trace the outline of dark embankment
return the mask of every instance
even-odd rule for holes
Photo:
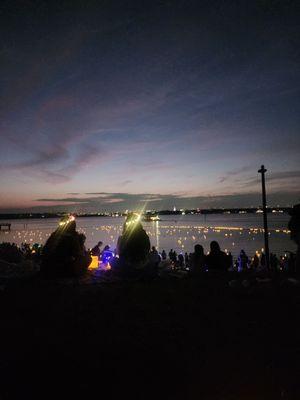
[[[300,297],[299,288],[280,283],[266,283],[248,288],[230,288],[224,278],[207,277],[195,280],[162,280],[154,282],[111,283],[82,285],[75,281],[63,282],[48,282],[37,279],[10,284],[0,292],[1,304],[1,375],[0,399],[62,398],[67,399],[80,396],[84,399],[107,399],[124,398],[155,399],[298,399],[300,394],[298,383],[299,371],[300,336],[299,325]]]

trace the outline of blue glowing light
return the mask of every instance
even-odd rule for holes
[[[102,263],[105,264],[109,262],[111,258],[115,257],[114,256],[114,253],[112,251],[108,250],[104,251],[103,252],[101,258]]]

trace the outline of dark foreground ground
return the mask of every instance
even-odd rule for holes
[[[264,283],[248,288],[243,287],[231,288],[225,278],[205,276],[196,280],[184,279],[168,279],[151,282],[114,282],[81,284],[77,281],[46,282],[38,278],[13,282],[0,290],[1,312],[1,322],[0,399],[62,398],[67,399],[79,396],[84,399],[117,399],[122,398],[155,399],[300,399],[300,331],[299,326],[300,288],[287,282]]]

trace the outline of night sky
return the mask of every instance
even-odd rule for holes
[[[2,1],[0,7],[1,29],[0,66],[1,70],[0,99],[0,211],[69,209],[77,211],[120,210],[145,206],[147,208],[256,206],[261,204],[258,170],[262,163],[267,167],[267,185],[270,203],[284,205],[300,202],[300,109],[299,105],[300,69],[299,1],[93,1]]]

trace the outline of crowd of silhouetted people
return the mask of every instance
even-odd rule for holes
[[[266,267],[266,256],[263,251],[261,254],[255,253],[252,257],[248,257],[245,251],[241,250],[235,261],[230,251],[226,253],[221,250],[218,242],[212,241],[210,245],[210,251],[206,256],[202,245],[198,244],[195,245],[193,253],[181,253],[177,254],[175,250],[171,249],[168,254],[163,249],[161,253],[157,253],[161,262],[171,262],[175,269],[181,269],[189,271],[192,274],[196,274],[200,272],[206,272],[210,270],[229,271],[235,271],[240,272],[264,270]],[[270,270],[275,271],[279,271],[294,272],[296,258],[294,253],[289,252],[279,257],[271,252],[270,257]]]
[[[177,254],[173,248],[167,253],[163,249],[160,254],[155,247],[150,245],[150,240],[140,221],[140,215],[133,213],[128,215],[123,227],[122,235],[118,238],[117,247],[112,251],[107,244],[102,250],[103,243],[99,241],[90,251],[85,248],[85,235],[76,231],[76,222],[73,216],[66,216],[61,219],[57,228],[50,236],[44,246],[37,244],[30,246],[24,242],[20,247],[15,244],[5,243],[0,244],[0,260],[7,262],[17,263],[25,259],[30,259],[40,264],[41,274],[46,277],[63,277],[82,276],[87,270],[94,256],[103,264],[109,264],[110,273],[126,277],[136,276],[151,277],[156,277],[163,271],[184,271],[191,276],[195,276],[208,272],[241,272],[266,270],[267,264],[266,256],[263,252],[249,257],[244,250],[240,251],[238,258],[234,260],[232,254],[224,252],[216,241],[210,242],[210,251],[206,255],[202,244],[195,244],[193,253]],[[296,205],[292,210],[289,225],[291,233],[291,238],[298,246],[297,254],[289,253],[279,257],[271,253],[269,260],[269,270],[274,272],[281,271],[292,273],[300,273],[300,205]]]
[[[91,256],[96,256],[104,263],[109,261],[111,271],[122,276],[146,276],[150,277],[157,276],[160,270],[164,268],[171,270],[185,270],[190,276],[195,276],[205,272],[215,271],[220,272],[234,271],[241,272],[261,270],[266,269],[266,257],[264,253],[248,257],[245,251],[242,249],[238,257],[234,262],[232,255],[221,250],[217,241],[210,242],[210,250],[208,254],[204,254],[204,247],[200,244],[195,245],[193,253],[178,254],[172,248],[167,255],[164,249],[160,254],[155,247],[151,246],[149,237],[141,224],[139,214],[132,213],[128,215],[123,227],[122,235],[118,238],[117,247],[112,252],[108,245],[101,249],[103,244],[100,240],[91,251],[87,251],[84,246],[85,236],[76,232],[76,223],[73,217],[65,217],[57,229],[49,238],[44,247],[42,256],[41,271],[44,275],[80,275],[86,271],[91,261]],[[293,253],[278,258],[275,254],[270,254],[269,264],[272,271],[281,271],[294,272],[299,271],[298,265],[299,261],[299,232],[300,206],[298,205],[293,208],[289,225],[291,236],[298,246],[298,252],[295,256]]]

